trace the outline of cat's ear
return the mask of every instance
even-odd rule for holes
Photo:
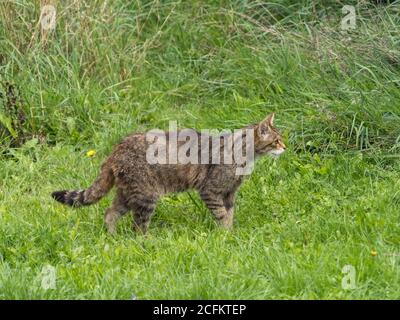
[[[264,120],[268,125],[270,127],[274,126],[273,125],[273,122],[275,114],[273,113],[269,114]]]
[[[263,121],[261,121],[258,127],[258,135],[261,137],[266,137],[271,129],[272,125],[273,127],[274,113],[270,113]]]

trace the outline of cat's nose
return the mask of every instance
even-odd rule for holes
[[[285,150],[286,149],[286,145],[283,143],[281,143],[281,147]]]

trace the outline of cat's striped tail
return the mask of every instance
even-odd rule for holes
[[[89,205],[95,203],[108,193],[108,191],[113,187],[114,183],[114,176],[112,171],[106,164],[102,166],[100,174],[89,188],[85,190],[81,190],[69,191],[65,190],[53,192],[51,195],[55,200],[66,205],[77,207]]]

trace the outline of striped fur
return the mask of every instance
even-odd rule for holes
[[[149,164],[146,159],[146,151],[149,147],[149,143],[146,139],[144,134],[137,133],[128,136],[115,146],[110,156],[104,161],[99,176],[88,189],[75,191],[57,191],[52,193],[52,197],[57,201],[70,206],[77,207],[93,204],[100,199],[115,185],[116,189],[116,195],[111,205],[106,211],[104,220],[109,232],[114,233],[118,219],[128,211],[133,211],[133,228],[140,233],[146,233],[149,223],[157,202],[160,197],[167,193],[174,192],[180,192],[190,189],[197,190],[207,207],[213,214],[217,222],[225,228],[231,228],[233,220],[234,196],[244,177],[236,174],[239,164],[212,164],[211,158],[208,164]],[[285,147],[278,132],[272,126],[273,114],[257,124],[245,128],[254,129],[254,148],[257,155],[269,154],[274,155],[282,153]],[[168,133],[166,142],[167,144],[172,133]],[[220,155],[224,154],[222,144]]]
[[[55,200],[68,206],[77,207],[89,205],[96,203],[99,200],[113,187],[114,183],[114,177],[112,172],[107,165],[103,165],[100,173],[98,177],[90,187],[86,190],[79,190],[69,191],[65,190],[53,192],[51,195]]]

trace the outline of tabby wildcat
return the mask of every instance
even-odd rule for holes
[[[112,153],[102,164],[100,174],[91,186],[87,190],[73,191],[56,191],[51,194],[54,199],[64,204],[75,207],[93,204],[105,195],[115,184],[116,188],[116,194],[111,206],[106,210],[104,221],[109,232],[113,234],[118,219],[127,212],[132,210],[134,219],[133,227],[137,232],[146,233],[153,212],[157,201],[162,195],[172,192],[182,192],[189,189],[197,190],[200,196],[219,224],[226,228],[232,227],[233,217],[234,196],[236,191],[243,179],[243,175],[238,175],[236,169],[242,165],[234,161],[230,164],[216,164],[211,161],[206,164],[179,163],[175,164],[150,164],[146,156],[150,143],[145,134],[137,133],[128,136],[115,146]],[[261,122],[244,128],[251,131],[254,152],[256,156],[266,154],[277,156],[284,152],[285,146],[278,131],[273,127],[274,114],[270,114]],[[167,145],[173,132],[167,132],[165,144]],[[222,154],[226,145],[222,144],[219,147]],[[200,143],[198,153],[202,152]],[[166,145],[167,155],[169,150]]]

